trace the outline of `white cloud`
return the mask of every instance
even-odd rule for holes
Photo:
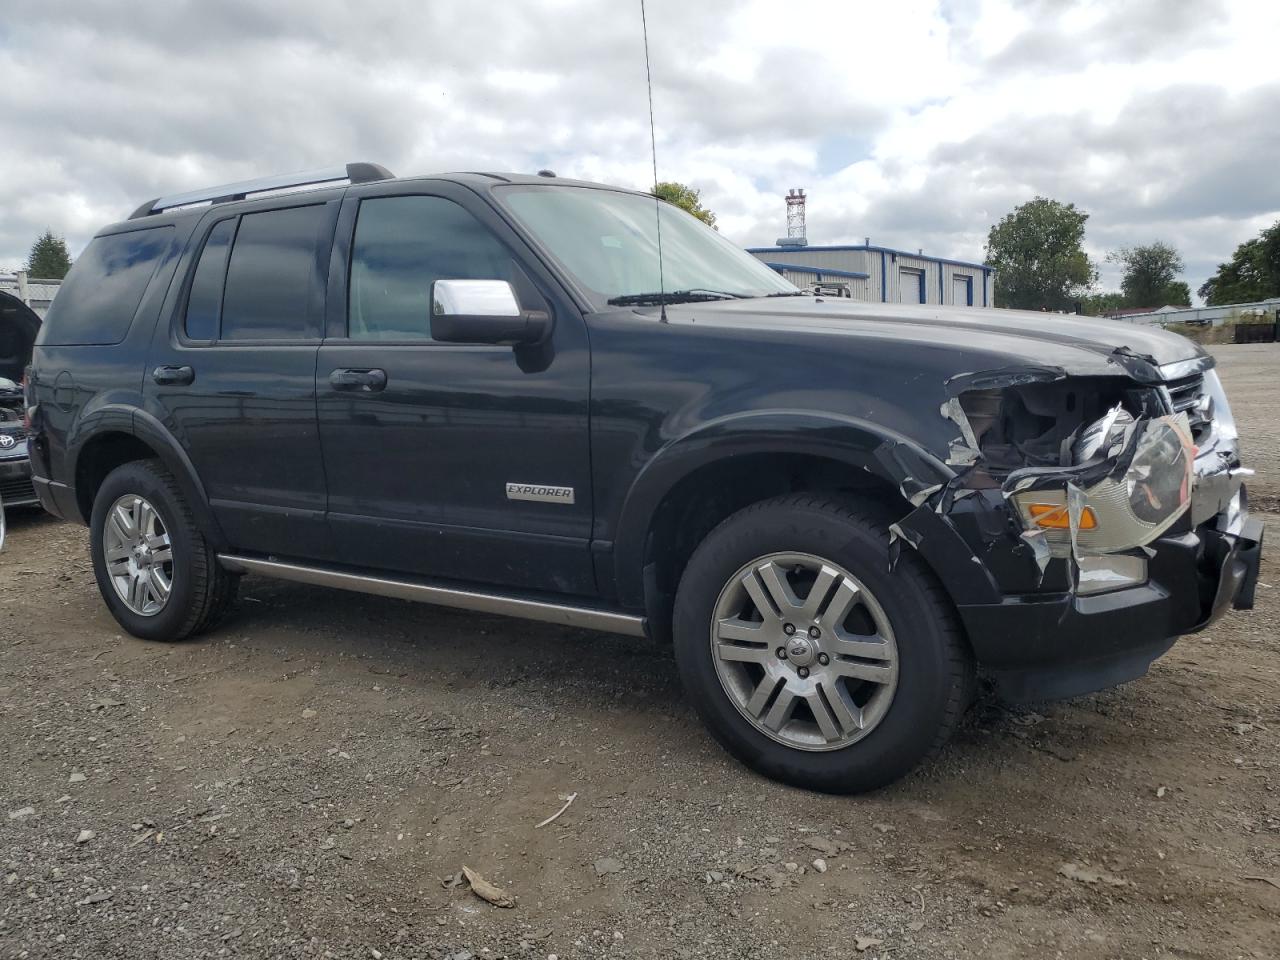
[[[1280,88],[1271,47],[1280,31],[1280,4],[1239,0],[899,0],[893,3],[648,0],[660,176],[699,186],[727,236],[744,244],[769,243],[783,231],[785,189],[807,187],[811,242],[876,241],[966,259],[981,258],[989,224],[1037,192],[1075,203],[1091,213],[1088,240],[1092,253],[1160,238],[1181,246],[1193,288],[1242,241],[1280,216],[1274,159],[1280,152]],[[458,0],[400,2],[140,0],[130,5],[16,0],[0,28],[0,112],[5,118],[0,164],[0,264],[15,265],[45,226],[66,234],[75,253],[96,229],[156,194],[268,173],[370,158],[405,174],[454,169],[539,169],[641,187],[651,180],[639,4],[630,0],[510,0],[483,8]]]

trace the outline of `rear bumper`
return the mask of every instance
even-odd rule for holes
[[[87,522],[80,514],[74,491],[64,484],[58,483],[39,476],[33,476],[32,481],[38,501],[46,511],[62,520],[80,523]]]
[[[1251,609],[1261,556],[1263,523],[1246,515],[1223,512],[1191,532],[1154,541],[1145,585],[1092,596],[1070,594],[1013,596],[1000,603],[958,607],[979,662],[1005,698],[1016,701],[1056,699],[1088,693],[1140,677],[1182,635],[1205,628],[1231,607]]]
[[[29,505],[39,502],[32,484],[31,465],[30,459],[25,456],[17,459],[0,460],[0,497],[6,507]]]

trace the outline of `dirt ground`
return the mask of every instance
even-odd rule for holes
[[[237,612],[212,636],[173,646],[125,638],[97,599],[82,529],[29,514],[15,517],[0,568],[0,957],[135,958],[241,957],[440,958],[730,957],[985,958],[1277,958],[1280,947],[1280,568],[1264,562],[1257,607],[1183,640],[1142,680],[1088,699],[1016,710],[983,699],[939,762],[870,797],[840,798],[811,794],[761,780],[728,758],[701,728],[682,698],[670,653],[633,640],[246,578]],[[1274,409],[1280,348],[1218,348],[1251,460],[1260,467],[1257,503],[1278,509],[1280,441]],[[485,903],[455,878],[465,864],[517,899],[510,910]],[[539,828],[572,794],[577,797],[556,821]]]

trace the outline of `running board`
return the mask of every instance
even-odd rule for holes
[[[225,569],[234,573],[252,573],[289,581],[346,590],[492,614],[509,616],[637,637],[646,636],[644,618],[617,612],[415,582],[239,556],[219,554],[218,559]]]

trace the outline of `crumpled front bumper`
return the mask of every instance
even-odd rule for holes
[[[1017,701],[1057,699],[1085,694],[1144,676],[1152,662],[1171,647],[1178,636],[1203,629],[1231,608],[1252,608],[1262,551],[1264,524],[1248,515],[1246,490],[1239,484],[1223,510],[1192,529],[1155,540],[1145,584],[1094,596],[1069,593],[1008,596],[1001,603],[958,606],[979,663],[1006,699]]]

